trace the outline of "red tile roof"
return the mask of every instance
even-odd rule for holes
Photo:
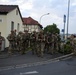
[[[26,18],[23,18],[23,25],[38,25],[42,28],[43,28],[42,25],[39,24],[38,21],[35,20],[30,17]]]
[[[6,15],[7,14],[13,10],[17,8],[19,12],[20,16],[23,22],[22,16],[19,9],[18,5],[0,5],[0,14]]]

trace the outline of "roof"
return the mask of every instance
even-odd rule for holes
[[[21,19],[22,19],[22,16],[19,9],[18,5],[0,5],[0,14],[5,15],[6,15],[10,12],[17,8],[19,12]],[[22,20],[22,21],[23,21],[24,20]]]
[[[23,25],[38,25],[42,28],[43,28],[42,25],[39,24],[38,21],[37,21],[30,17],[26,18],[23,18]]]

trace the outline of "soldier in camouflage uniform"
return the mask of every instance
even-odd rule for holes
[[[15,49],[14,44],[15,46],[16,36],[14,35],[14,31],[11,31],[11,35],[10,33],[7,38],[9,42],[9,49],[8,50],[9,54],[12,54],[13,53]]]
[[[20,53],[22,49],[22,34],[24,34],[20,31],[17,36],[17,49]]]
[[[74,35],[71,35],[70,39],[70,43],[72,48],[72,52],[75,52],[76,54],[76,38],[74,38]]]
[[[0,53],[1,53],[2,41],[3,39],[4,41],[4,37],[1,36],[1,31],[0,34]]]
[[[58,43],[57,41],[58,45],[57,44],[58,47],[58,52],[61,48],[61,39],[59,34],[57,34],[57,39]]]
[[[30,41],[32,52],[32,54],[36,54],[37,53],[36,50],[36,32],[34,31],[30,36]]]
[[[51,47],[52,49],[52,34],[50,32],[47,36],[46,40],[47,44],[47,53],[52,54]]]
[[[43,57],[45,44],[45,37],[43,31],[41,31],[38,35],[38,37],[37,42],[38,40],[37,44],[38,43],[37,47],[38,45],[38,51],[37,49],[38,53],[37,51],[38,55],[38,56]]]
[[[18,31],[14,30],[15,39],[14,44],[14,49],[17,50],[17,32]]]
[[[53,34],[55,35],[54,38],[54,52],[57,53],[58,51],[58,34],[57,33]]]
[[[51,54],[55,53],[54,52],[55,46],[55,36],[53,32],[51,38],[52,36],[51,40],[52,38],[51,49]]]
[[[28,31],[25,30],[23,34],[22,35],[22,49],[21,54],[25,54],[29,46],[29,36]]]

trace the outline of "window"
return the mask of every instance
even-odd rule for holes
[[[18,22],[17,26],[17,30],[19,33],[19,28],[20,24]]]
[[[18,15],[18,10],[16,10],[16,15]]]
[[[0,22],[2,22],[2,19],[0,19]]]
[[[14,30],[14,22],[12,20],[11,25],[11,31]]]

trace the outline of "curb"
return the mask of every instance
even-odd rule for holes
[[[20,68],[29,67],[41,65],[48,64],[54,62],[56,62],[62,59],[65,59],[66,58],[74,55],[74,53],[69,54],[65,55],[64,55],[56,58],[44,61],[32,63],[24,64],[11,66],[3,67],[0,68],[0,71],[7,70]]]
[[[60,60],[70,56],[73,56],[75,54],[73,53],[65,55],[64,55],[53,59],[55,59],[55,60],[59,59]]]

